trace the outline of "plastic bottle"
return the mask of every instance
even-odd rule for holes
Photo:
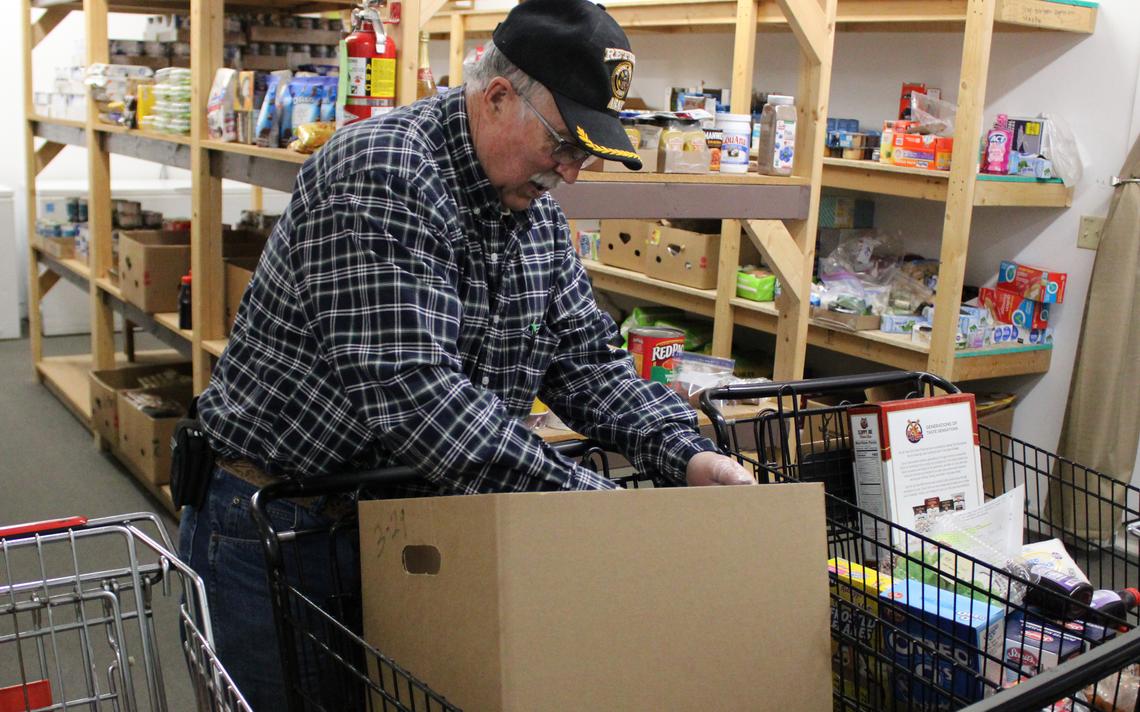
[[[1080,618],[1091,601],[1094,590],[1090,584],[1077,578],[1045,566],[1036,565],[1030,568],[1031,578],[1035,585],[1028,589],[1025,599],[1026,603],[1036,606],[1048,617],[1065,619]]]
[[[436,95],[437,91],[436,85],[430,65],[429,50],[429,35],[421,32],[419,42],[419,56],[418,61],[416,99],[420,99]]]
[[[1124,619],[1129,609],[1136,607],[1140,600],[1140,591],[1135,588],[1126,588],[1120,591],[1104,590],[1097,590],[1093,592],[1089,606],[1093,612],[1088,617],[1091,622],[1105,624]]]
[[[770,94],[761,114],[759,147],[758,152],[758,169],[761,174],[785,176],[791,175],[793,170],[797,116],[793,96]]]
[[[191,273],[181,277],[181,284],[178,297],[179,313],[179,328],[183,330],[192,330],[192,324],[191,284],[192,280]]]
[[[718,113],[716,121],[716,127],[722,130],[722,142],[720,160],[720,173],[747,173],[749,162],[749,150],[751,135],[751,116],[746,114]]]

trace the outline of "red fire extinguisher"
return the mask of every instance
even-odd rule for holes
[[[385,4],[384,0],[362,0],[360,7],[354,9],[352,15],[352,30],[343,40],[341,73],[347,78],[347,90],[343,107],[342,125],[386,113],[396,106],[396,84],[397,54],[394,40],[385,33],[379,9]]]

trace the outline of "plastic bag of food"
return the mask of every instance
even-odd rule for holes
[[[912,93],[912,118],[919,123],[914,133],[929,134],[953,138],[957,107],[956,103],[932,97],[926,94]]]
[[[674,356],[674,368],[670,386],[695,407],[699,407],[699,395],[705,390],[722,385],[732,378],[734,363],[733,359],[713,356],[682,351]]]
[[[325,144],[335,131],[335,122],[312,122],[297,126],[294,132],[296,138],[288,145],[291,150],[304,154],[311,154]]]
[[[237,72],[230,68],[218,68],[210,92],[207,105],[207,128],[209,137],[214,140],[230,142],[237,140],[236,125],[236,118],[233,106],[236,89]]]
[[[1075,135],[1067,123],[1056,114],[1043,114],[1046,124],[1041,149],[1042,155],[1051,161],[1055,174],[1060,177],[1066,187],[1070,188],[1079,183],[1083,175],[1083,161]]]
[[[279,147],[279,136],[280,114],[278,107],[279,98],[285,91],[293,73],[289,70],[278,70],[270,73],[266,85],[266,92],[260,108],[255,129],[256,142],[258,146],[269,147]]]

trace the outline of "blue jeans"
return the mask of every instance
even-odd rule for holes
[[[255,712],[279,712],[287,709],[286,690],[262,544],[251,513],[250,498],[258,488],[216,467],[202,509],[184,508],[180,525],[180,556],[200,575],[205,583],[217,656]],[[321,606],[334,595],[334,555],[327,535],[309,536],[284,547],[289,583]],[[291,501],[277,500],[270,504],[267,511],[276,531],[328,528],[330,521]],[[337,541],[336,561],[340,562],[342,586],[358,598],[359,591],[358,553],[353,536]],[[324,681],[314,665],[302,663],[302,679],[290,681],[290,689],[301,687],[308,695],[319,695]],[[288,566],[291,561],[303,562],[304,580],[298,574],[298,565]],[[348,626],[356,630],[359,624],[353,619]]]

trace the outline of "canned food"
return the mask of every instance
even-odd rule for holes
[[[636,372],[643,379],[667,384],[671,380],[674,369],[674,356],[684,350],[685,333],[678,329],[659,327],[635,327],[629,330],[629,350],[633,359]]]

